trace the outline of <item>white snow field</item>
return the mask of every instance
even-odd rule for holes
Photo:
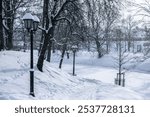
[[[45,61],[44,66],[44,72],[38,71],[36,67],[37,56],[34,56],[35,64],[35,97],[29,96],[29,87],[30,81],[29,77],[30,61],[29,56],[30,58],[30,53],[28,52],[8,51],[0,52],[0,100],[7,100],[30,99],[42,99],[55,100],[59,99],[62,100],[66,99],[71,100],[113,100],[111,99],[120,100],[129,100],[134,99],[132,100],[150,99],[150,59],[148,59],[144,62],[141,63],[133,61],[127,65],[131,69],[126,72],[126,87],[123,87],[114,85],[114,79],[116,76],[117,70],[113,68],[114,63],[112,57],[108,55],[104,56],[101,60],[96,58],[95,54],[83,51],[77,53],[76,60],[76,71],[77,76],[71,76],[72,70],[72,54],[70,54],[70,59],[64,58],[64,62],[62,66],[62,69],[58,69],[58,62],[60,58],[59,52],[52,56],[51,64]],[[138,63],[138,65],[134,66]]]

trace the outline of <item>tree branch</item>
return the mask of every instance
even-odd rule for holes
[[[58,18],[54,21],[66,20],[70,25],[71,22],[68,18],[64,17],[59,17],[61,18]]]

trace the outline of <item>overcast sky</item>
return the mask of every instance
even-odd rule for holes
[[[140,14],[146,14],[143,12],[137,12],[138,10],[138,8],[133,5],[131,4],[133,3],[129,4],[131,5],[127,4],[129,2],[125,2],[125,6],[122,13],[122,17],[125,18],[129,15],[135,16],[134,17],[134,19],[138,21],[139,20],[150,21],[149,19],[150,19],[150,18],[145,18],[147,17],[145,17]],[[136,4],[141,4],[145,2],[145,0],[126,0],[124,1],[129,1],[135,3]],[[150,3],[150,0],[146,0],[149,1]]]

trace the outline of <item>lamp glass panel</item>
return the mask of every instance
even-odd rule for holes
[[[36,31],[38,27],[38,25],[39,23],[34,21],[33,24],[33,30]]]
[[[28,21],[24,20],[24,25],[26,29],[27,27],[27,22]]]
[[[31,29],[33,26],[33,20],[29,19],[31,20],[28,20],[27,27],[29,29]]]
[[[24,22],[25,28],[27,29],[31,29],[33,26],[32,27],[33,23],[32,25],[33,21],[34,20],[29,19],[25,19]]]

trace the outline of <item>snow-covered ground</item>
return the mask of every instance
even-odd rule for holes
[[[126,87],[122,87],[114,85],[114,79],[116,76],[117,71],[114,67],[114,63],[113,58],[109,55],[107,55],[101,59],[97,59],[94,53],[90,53],[83,51],[78,52],[76,58],[76,71],[77,76],[72,76],[72,55],[70,55],[70,60],[65,57],[62,69],[58,69],[58,62],[60,59],[59,53],[53,54],[51,63],[45,62],[44,67],[44,72],[39,72],[35,66],[35,93],[36,97],[29,96],[29,69],[30,65],[29,56],[29,52],[23,53],[25,52],[8,51],[0,52],[0,99],[89,99],[131,99],[150,99],[150,74],[149,69],[150,59],[147,59],[145,62],[141,63],[134,61],[128,64],[128,68],[130,68],[130,70],[126,72]],[[37,56],[34,56],[35,63],[36,65]]]

